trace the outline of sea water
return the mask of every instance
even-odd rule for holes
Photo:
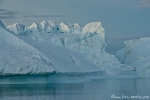
[[[104,78],[102,79],[96,79],[89,81],[80,82],[66,83],[40,83],[16,84],[1,84],[0,87],[0,100],[150,100],[150,79],[141,79],[137,78],[129,79],[111,79]]]

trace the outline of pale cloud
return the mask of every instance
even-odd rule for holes
[[[0,9],[0,19],[8,19],[15,18],[18,13],[19,12],[13,11],[12,11],[5,9]]]
[[[150,7],[150,0],[140,0],[138,1],[139,3],[139,7]]]

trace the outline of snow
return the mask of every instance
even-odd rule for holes
[[[11,31],[16,34],[22,34],[23,36],[23,33],[24,35],[25,25],[20,25],[22,24],[15,23],[15,24],[7,26],[7,29]]]
[[[62,22],[60,24],[60,32],[65,33],[70,33],[71,31],[68,25]]]
[[[82,28],[78,23],[73,24],[69,23],[68,24],[70,31],[70,33],[75,34],[81,34]]]
[[[125,47],[121,50],[117,52],[116,56],[122,63],[130,65],[134,67],[136,71],[137,75],[141,76],[139,77],[149,78],[150,76],[150,51],[149,53],[150,49],[150,37],[146,37],[148,38],[143,38],[134,40],[130,40],[125,42]]]
[[[83,33],[99,33],[100,34],[103,30],[104,32],[104,28],[102,28],[101,22],[92,22],[90,23],[89,23],[86,25],[85,26],[83,29]]]
[[[78,23],[72,24],[70,23],[66,24],[62,22],[60,23],[59,28],[54,22],[50,20],[48,21],[42,21],[41,23],[37,23],[35,22],[31,25],[28,27],[24,25],[18,24],[18,23],[11,25],[7,26],[7,29],[11,31],[16,34],[22,35],[26,35],[30,33],[38,33],[36,32],[43,33],[47,33],[56,34],[61,33],[76,34],[81,34],[82,28]]]
[[[42,21],[41,24],[42,28],[42,32],[49,33],[57,33],[57,27],[55,23],[53,21],[49,20],[50,21]]]
[[[57,33],[58,31],[58,27],[55,23],[50,20],[48,21],[42,21],[41,23],[37,23],[35,22],[31,25],[28,27],[24,25],[18,24],[18,23],[11,25],[7,26],[7,29],[16,34],[22,35],[26,35],[30,33],[34,33],[38,32],[43,33]]]
[[[42,30],[42,26],[39,24],[35,22],[32,24],[32,25],[27,28],[26,28],[25,32],[29,33],[32,32],[30,33],[34,32],[32,33],[37,32],[41,32]]]

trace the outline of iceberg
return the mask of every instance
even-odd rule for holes
[[[20,34],[11,34],[12,33],[7,31],[7,34],[10,34],[17,38],[21,40],[15,44],[19,43],[20,45],[20,41],[23,41],[31,47],[25,46],[19,47],[19,50],[25,49],[29,50],[32,48],[34,48],[36,52],[34,53],[35,52],[30,53],[30,56],[37,55],[35,56],[39,58],[39,63],[45,64],[45,66],[50,67],[52,71],[48,70],[46,72],[67,73],[81,73],[94,72],[101,71],[107,74],[108,75],[115,76],[120,75],[125,72],[130,73],[132,73],[132,67],[127,65],[121,64],[115,56],[113,55],[108,54],[105,50],[106,46],[107,46],[106,41],[105,30],[102,26],[101,22],[92,22],[87,24],[83,27],[76,23],[74,24],[70,24],[60,23],[60,26],[57,26],[54,22],[50,21],[44,21],[39,24],[38,23],[34,23],[30,26],[25,28],[24,35]],[[44,65],[39,67],[38,69],[37,73],[41,73],[45,72],[39,72],[41,67],[45,69]],[[36,69],[32,72],[36,73]],[[53,33],[51,34],[45,34],[47,33]],[[40,66],[38,65],[38,63],[34,65]],[[28,67],[31,68],[35,66],[33,66]],[[24,59],[22,55],[21,57],[23,59]],[[23,62],[22,66],[22,68],[24,64]],[[13,68],[16,65],[14,64]],[[24,52],[27,53],[29,52]],[[36,66],[35,69],[37,68]]]
[[[116,55],[116,56],[119,60],[121,63],[126,64],[134,67],[132,68],[135,69],[138,76],[145,78],[150,78],[150,52],[149,53],[150,49],[150,38],[148,37],[144,38],[138,39],[133,40],[125,41],[125,47],[117,52]]]
[[[34,41],[30,39],[29,38],[14,34],[0,27],[0,52],[0,75],[13,75],[20,74],[18,75],[29,74],[44,74],[58,72],[65,73],[70,72],[83,72],[100,71],[101,69],[92,63],[88,62],[81,54],[67,50],[64,48],[48,44],[47,44],[41,42],[39,43]]]

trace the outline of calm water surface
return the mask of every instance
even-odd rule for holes
[[[94,80],[86,82],[76,83],[61,83],[37,84],[8,84],[0,85],[0,100],[123,100],[150,100],[150,98],[147,96],[150,96],[150,79],[100,79],[98,80]],[[126,98],[119,99],[122,95],[130,97],[131,96],[146,96],[148,97],[143,99],[141,98],[128,99]]]

